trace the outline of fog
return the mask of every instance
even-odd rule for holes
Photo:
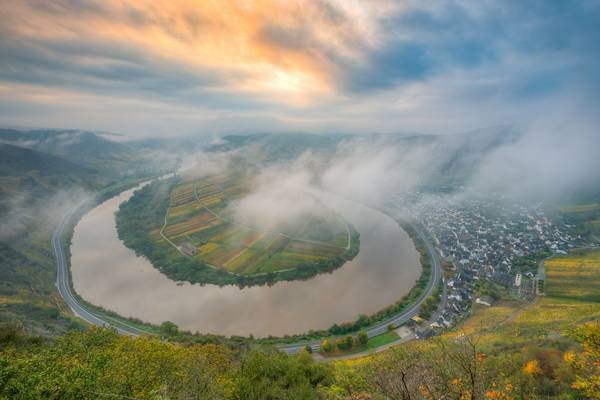
[[[228,207],[228,211],[237,223],[268,231],[285,231],[287,227],[300,225],[308,216],[325,216],[325,208],[310,191],[316,190],[311,184],[311,176],[308,169],[302,169],[299,163],[295,163],[290,169],[280,166],[276,168],[268,168],[255,177],[251,179],[251,190],[249,194],[230,203]]]
[[[557,101],[543,106],[539,113],[523,129],[523,135],[516,143],[498,149],[486,159],[475,173],[470,183],[473,189],[482,192],[496,192],[515,199],[558,200],[571,197],[579,193],[597,195],[600,191],[600,157],[598,153],[600,146],[600,121],[597,111],[590,102],[582,98],[577,101]]]
[[[456,196],[487,196],[493,198],[506,198],[516,201],[537,201],[554,202],[595,195],[600,191],[600,136],[598,132],[598,115],[581,99],[565,102],[561,97],[540,106],[544,113],[537,114],[526,124],[485,128],[472,132],[433,137],[425,136],[409,138],[394,136],[350,136],[341,140],[333,153],[319,154],[309,151],[288,163],[278,163],[266,167],[252,179],[251,190],[246,196],[230,204],[230,210],[238,222],[270,229],[286,221],[300,221],[309,214],[318,214],[322,208],[319,202],[307,193],[332,192],[376,206],[382,206],[391,193],[396,194],[431,191],[442,192]],[[214,156],[206,156],[202,169],[214,172]],[[219,166],[224,167],[232,162],[221,160]],[[244,155],[243,147],[238,154]]]
[[[2,222],[0,226],[0,241],[20,240],[30,235],[40,235],[40,237],[51,232],[59,223],[65,214],[83,202],[92,198],[92,194],[83,188],[77,186],[42,195],[34,195],[28,192],[21,192],[3,198],[3,209]]]

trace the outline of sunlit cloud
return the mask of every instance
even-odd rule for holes
[[[587,1],[526,6],[518,2],[453,2],[321,0],[307,1],[261,0],[186,1],[10,0],[0,10],[0,83],[4,96],[0,103],[6,110],[19,106],[23,112],[43,109],[45,115],[68,115],[73,123],[89,120],[76,114],[81,107],[70,100],[79,96],[87,98],[88,113],[105,112],[109,104],[134,104],[131,114],[143,115],[139,103],[164,112],[148,116],[148,128],[153,131],[159,118],[179,122],[169,130],[184,132],[207,127],[197,121],[219,118],[245,122],[221,124],[226,129],[256,131],[270,126],[288,130],[378,132],[458,130],[496,123],[496,119],[521,118],[522,111],[539,99],[554,96],[574,82],[593,75],[592,67],[600,58],[597,51],[599,6]],[[113,110],[113,118],[97,128],[127,131],[132,118],[121,118],[128,110]],[[0,123],[18,122],[18,118],[5,112]]]
[[[139,61],[164,65],[175,64],[191,75],[197,74],[201,82],[190,83],[210,87],[216,86],[253,92],[281,93],[326,92],[331,86],[330,75],[336,71],[329,53],[342,57],[360,58],[360,49],[376,41],[373,22],[362,13],[347,5],[342,7],[324,2],[273,1],[176,1],[154,2],[147,1],[53,2],[15,2],[2,12],[7,45],[25,44],[24,52],[31,50],[51,59],[63,55],[83,69],[89,68],[110,73],[126,72],[128,66],[134,68]],[[211,72],[216,72],[209,82],[202,78]]]

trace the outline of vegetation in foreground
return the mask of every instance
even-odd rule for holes
[[[86,399],[109,398],[154,399],[325,399],[334,400],[367,399],[600,399],[600,305],[590,292],[564,297],[562,293],[573,291],[578,282],[565,278],[564,263],[570,263],[570,277],[589,270],[595,280],[600,274],[600,265],[584,261],[597,259],[598,251],[586,251],[556,260],[559,266],[547,265],[548,286],[564,286],[558,295],[548,294],[533,304],[502,303],[499,307],[477,307],[474,315],[459,329],[427,341],[414,341],[372,356],[350,361],[318,364],[307,351],[297,356],[288,356],[267,347],[233,349],[220,344],[184,345],[147,337],[133,338],[118,335],[112,330],[93,328],[84,333],[72,333],[53,341],[24,335],[11,327],[0,330],[0,399]]]
[[[541,342],[533,342],[519,350],[499,353],[487,352],[468,336],[458,340],[438,340],[393,348],[378,356],[349,362],[319,363],[306,352],[296,356],[289,356],[268,348],[258,348],[241,353],[220,345],[200,345],[184,346],[146,337],[132,338],[118,335],[112,330],[93,328],[84,333],[73,333],[51,342],[35,337],[23,336],[13,329],[3,328],[0,332],[0,399],[86,399],[111,398],[146,399],[438,399],[514,399],[559,398],[564,399],[599,398],[600,327],[597,323],[582,326],[551,346]]]

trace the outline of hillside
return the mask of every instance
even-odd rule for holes
[[[172,169],[174,165],[178,162],[178,158],[156,148],[146,148],[135,143],[117,142],[108,138],[118,136],[78,130],[38,129],[5,129],[0,129],[0,142],[56,156],[95,171],[100,174],[116,179],[139,174],[149,174]]]
[[[306,134],[299,133],[293,134],[284,134],[262,133],[263,134],[245,135],[228,135],[223,138],[224,143],[212,146],[211,151],[229,151],[237,149],[244,148],[245,156],[249,159],[253,159],[257,161],[272,162],[293,160],[307,151],[311,151],[320,154],[330,154],[335,151],[337,144],[346,136],[333,136]]]
[[[0,235],[0,322],[9,322],[22,326],[29,332],[46,335],[56,335],[71,329],[79,329],[82,325],[64,304],[56,292],[54,284],[56,267],[50,241],[53,231],[66,212],[84,199],[88,199],[100,190],[116,183],[123,184],[147,175],[160,173],[174,167],[173,159],[161,165],[143,164],[150,154],[131,149],[93,134],[76,131],[59,132],[51,130],[20,131],[2,129],[0,133]]]
[[[425,153],[428,158],[427,171],[420,171],[425,174],[422,178],[421,190],[436,192],[458,192],[467,186],[485,162],[496,152],[517,142],[523,133],[510,126],[496,126],[457,134],[439,135],[423,135],[395,138],[394,142],[402,149],[408,153],[413,152]]]
[[[81,327],[81,323],[74,318],[63,304],[55,290],[55,266],[50,241],[50,237],[54,228],[67,208],[75,204],[90,192],[110,183],[110,178],[99,173],[95,170],[55,155],[28,148],[23,148],[8,144],[0,144],[0,217],[2,221],[0,228],[0,303],[0,321],[16,324],[38,334],[53,335]]]
[[[0,212],[7,212],[9,204],[11,198],[26,196],[25,203],[29,203],[42,196],[51,195],[59,190],[78,185],[83,188],[92,186],[97,177],[94,171],[90,169],[50,154],[45,154],[38,151],[6,144],[0,144]]]
[[[43,152],[81,160],[91,156],[94,158],[111,157],[128,152],[127,146],[123,144],[109,140],[93,132],[77,130],[34,129],[28,130],[5,129],[0,129],[0,142],[8,143],[37,150]]]
[[[88,169],[71,162],[55,156],[30,149],[6,144],[0,144],[0,166],[2,175],[13,175],[35,171],[45,176],[56,174],[71,176],[88,174],[92,171]]]
[[[367,138],[348,135],[276,134],[236,135],[228,135],[223,138],[224,143],[212,146],[211,151],[227,151],[243,149],[246,156],[256,162],[272,163],[293,160],[307,152],[324,160],[322,165],[327,165],[327,160],[347,147],[360,146],[380,146],[381,150],[393,148],[400,154],[422,154],[428,158],[427,168],[419,170],[421,185],[418,189],[436,192],[453,192],[462,190],[463,186],[468,185],[471,179],[490,156],[506,146],[513,145],[521,136],[522,132],[510,126],[499,126],[456,134],[440,135],[414,135],[374,134]]]

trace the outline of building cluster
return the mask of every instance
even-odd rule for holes
[[[566,254],[568,250],[583,244],[583,238],[568,234],[570,226],[555,220],[540,206],[513,203],[483,199],[453,199],[446,196],[428,195],[411,201],[414,205],[409,211],[427,231],[448,269],[453,272],[445,282],[445,295],[444,302],[428,327],[419,332],[421,337],[427,337],[446,327],[451,326],[455,320],[466,313],[474,302],[488,307],[494,300],[488,295],[476,294],[476,288],[481,287],[484,282],[494,283],[493,287],[500,287],[516,297],[527,298],[536,294],[540,287],[538,265],[539,255]]]

